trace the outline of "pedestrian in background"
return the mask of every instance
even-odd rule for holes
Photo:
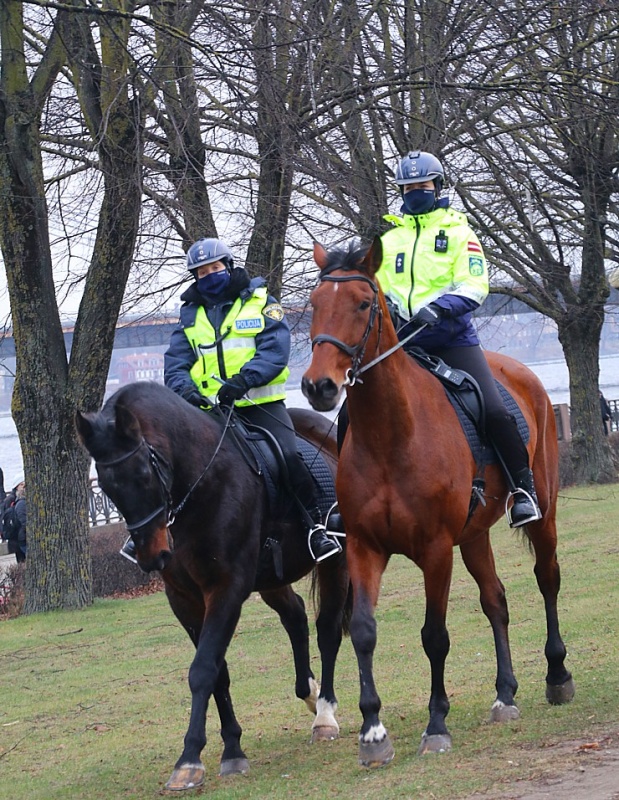
[[[610,428],[610,421],[612,417],[610,406],[608,402],[604,396],[601,390],[599,391],[600,407],[603,425],[604,434],[608,436]]]

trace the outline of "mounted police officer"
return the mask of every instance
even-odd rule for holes
[[[306,511],[308,521],[308,545],[313,558],[318,562],[342,551],[339,543],[326,535],[311,474],[298,453],[293,424],[284,403],[291,341],[290,331],[281,305],[268,292],[265,280],[259,277],[251,279],[245,269],[234,266],[233,254],[225,243],[215,238],[205,238],[194,243],[187,252],[187,267],[195,281],[181,296],[180,323],[172,334],[164,365],[164,383],[188,402],[198,407],[212,406],[216,402],[228,407],[233,405],[236,413],[249,423],[267,429],[278,442],[287,464],[293,490]],[[129,539],[121,551],[122,555],[131,543]]]
[[[481,244],[469,225],[465,215],[449,207],[449,198],[442,195],[444,171],[440,162],[431,152],[415,151],[407,154],[398,164],[395,179],[402,196],[401,216],[389,215],[384,218],[394,226],[382,235],[383,259],[377,277],[386,297],[401,340],[417,325],[425,326],[414,339],[414,343],[454,368],[466,371],[477,381],[484,397],[487,435],[498,452],[513,484],[510,526],[518,527],[541,518],[527,452],[513,416],[508,413],[495,383],[471,320],[472,313],[486,298],[489,290],[486,263]]]

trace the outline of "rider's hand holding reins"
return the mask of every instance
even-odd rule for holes
[[[437,325],[441,321],[443,308],[433,303],[430,304],[419,309],[419,311],[415,314],[411,320],[412,323],[424,324],[430,327]]]
[[[209,403],[206,397],[201,394],[194,384],[183,389],[181,396],[192,405],[199,408],[203,407],[207,407]]]
[[[217,399],[220,404],[226,406],[231,406],[236,400],[240,399],[245,395],[249,388],[247,382],[241,375],[237,373],[226,380],[218,391]]]

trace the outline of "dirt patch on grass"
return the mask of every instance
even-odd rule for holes
[[[541,774],[531,779],[504,784],[500,788],[487,793],[479,793],[472,795],[464,800],[539,800],[554,800],[559,797],[568,800],[619,800],[619,729],[592,740],[578,740],[563,742],[548,747],[545,751],[544,766],[540,766]]]

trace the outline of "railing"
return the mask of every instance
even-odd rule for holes
[[[123,517],[113,503],[104,493],[99,486],[96,478],[91,478],[89,490],[89,523],[91,527],[123,521]]]
[[[570,418],[570,412],[569,405],[565,403],[563,404],[557,404],[553,406],[557,425],[557,435],[559,441],[568,441],[571,439]],[[619,431],[619,400],[608,400],[611,413],[611,418],[608,422],[608,428],[609,432],[615,432]]]

